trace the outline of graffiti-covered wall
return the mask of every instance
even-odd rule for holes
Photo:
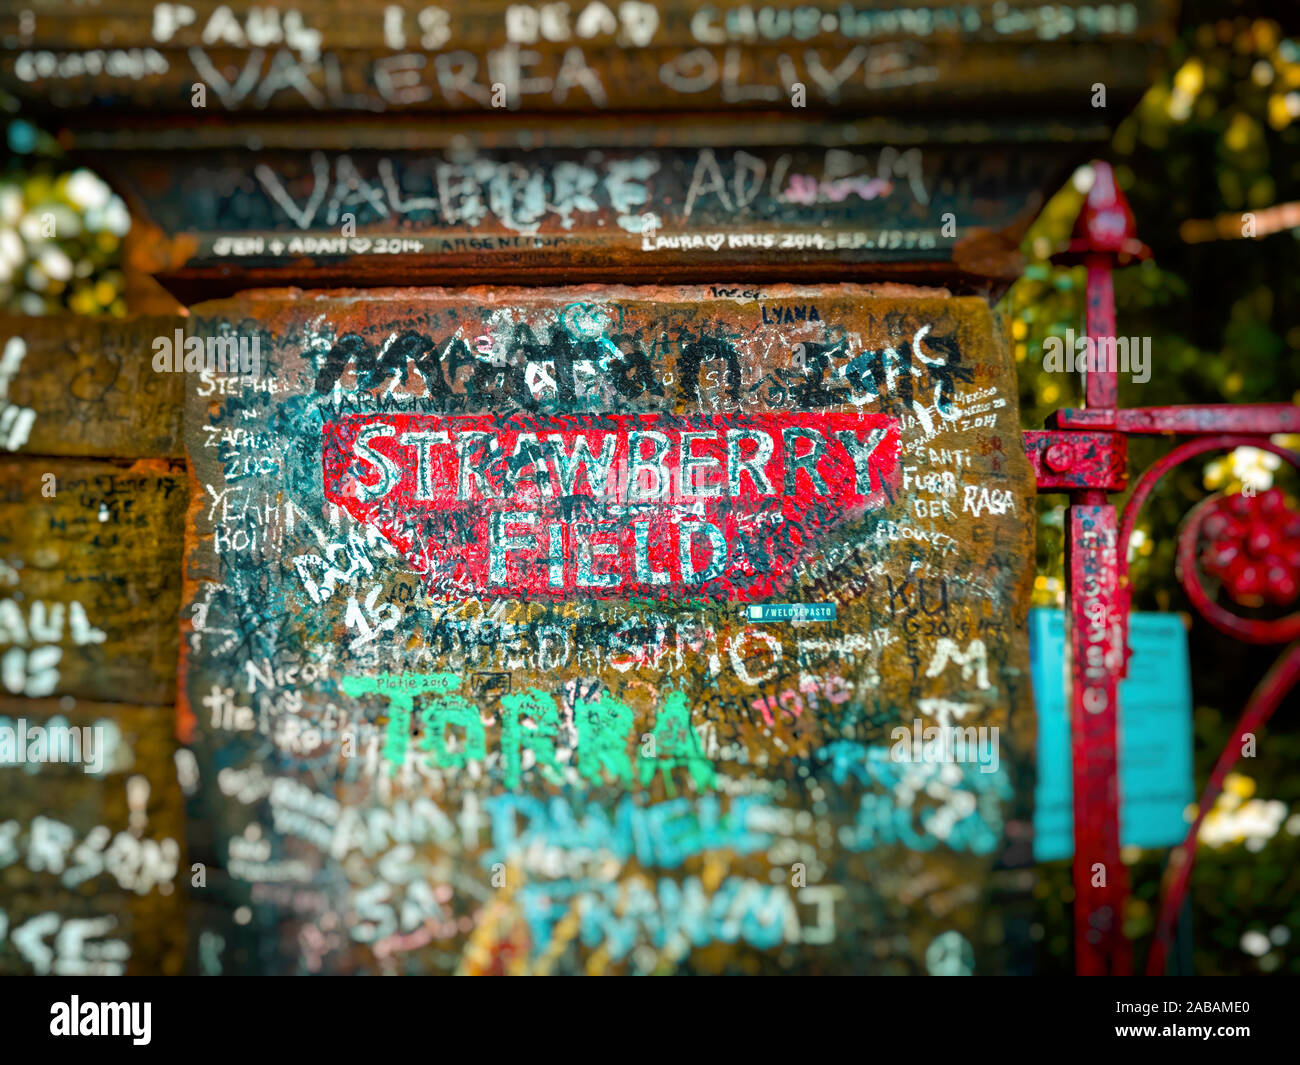
[[[954,972],[997,968],[1006,932],[988,903],[996,867],[1026,858],[1031,725],[1023,612],[1031,573],[1030,470],[1020,443],[1012,360],[985,301],[927,288],[815,287],[265,291],[196,307],[190,335],[225,338],[233,371],[188,375],[184,432],[191,472],[182,633],[181,723],[198,756],[191,839],[203,925],[199,964],[207,972]]]

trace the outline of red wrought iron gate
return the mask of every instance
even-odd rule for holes
[[[1108,163],[1093,162],[1094,181],[1069,244],[1053,261],[1087,267],[1086,333],[1099,360],[1087,371],[1085,408],[1057,410],[1045,430],[1025,432],[1025,448],[1033,463],[1039,493],[1068,491],[1066,557],[1075,848],[1073,863],[1076,969],[1081,975],[1131,974],[1133,952],[1123,933],[1122,918],[1129,887],[1120,852],[1118,739],[1119,682],[1127,673],[1130,594],[1128,552],[1137,515],[1162,476],[1182,462],[1215,451],[1249,446],[1268,451],[1300,468],[1300,457],[1269,438],[1300,431],[1300,409],[1290,404],[1226,405],[1125,408],[1117,406],[1116,323],[1111,272],[1150,254],[1137,238],[1134,217]],[[1300,613],[1272,621],[1235,615],[1207,592],[1201,573],[1217,578],[1228,598],[1239,604],[1287,606],[1295,600],[1300,576],[1300,515],[1287,509],[1279,490],[1208,498],[1190,512],[1178,540],[1178,577],[1195,609],[1218,630],[1249,643],[1290,645],[1253,694],[1202,795],[1197,816],[1183,845],[1172,853],[1147,973],[1162,976],[1174,926],[1192,872],[1198,830],[1240,751],[1242,736],[1262,727],[1300,676]],[[1127,438],[1139,434],[1190,437],[1140,475],[1120,516],[1110,498],[1128,487]]]

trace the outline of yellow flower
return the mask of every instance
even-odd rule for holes
[[[1254,794],[1256,786],[1253,780],[1241,774],[1231,773],[1225,778],[1224,787],[1225,792],[1234,794],[1243,799],[1249,798]]]
[[[1183,64],[1175,75],[1173,80],[1176,91],[1194,96],[1200,92],[1204,81],[1204,72],[1203,67],[1199,59],[1193,57]]]

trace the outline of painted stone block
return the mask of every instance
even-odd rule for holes
[[[181,594],[180,565],[186,496],[186,478],[164,459],[141,459],[129,464],[56,458],[12,458],[0,460],[0,692],[34,698],[60,695],[171,706],[176,696],[177,620]]]
[[[187,524],[180,721],[200,773],[192,821],[205,827],[194,856],[221,870],[202,900],[208,972],[948,972],[1004,970],[1007,929],[990,901],[995,867],[1029,861],[1034,736],[1023,613],[1032,574],[1032,476],[1020,442],[1013,361],[986,302],[929,288],[767,286],[727,297],[708,287],[258,292],[194,307],[194,335],[256,332],[259,370],[188,382],[184,432],[193,475]]]
[[[74,699],[29,699],[0,697],[0,973],[8,975],[175,975],[182,971],[185,954],[184,891],[192,873],[185,861],[184,805],[178,767],[176,759],[172,708]]]

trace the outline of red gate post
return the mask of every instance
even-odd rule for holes
[[[1118,682],[1124,670],[1128,612],[1120,609],[1116,511],[1103,487],[1073,491],[1066,524],[1067,578],[1067,642],[1070,658],[1074,827],[1075,839],[1073,867],[1076,967],[1080,975],[1124,975],[1132,972],[1131,948],[1122,933],[1123,908],[1128,891],[1127,875],[1120,856],[1118,769]],[[1108,164],[1093,163],[1093,181],[1069,246],[1054,261],[1087,265],[1085,402],[1097,429],[1114,431],[1117,401],[1116,330],[1112,269],[1150,254],[1136,239],[1134,218]]]
[[[1080,975],[1123,975],[1131,971],[1131,956],[1121,932],[1122,908],[1128,891],[1127,876],[1120,858],[1118,792],[1118,685],[1126,628],[1124,615],[1117,610],[1118,575],[1116,513],[1103,491],[1089,490],[1073,493],[1067,521],[1067,642],[1070,658],[1074,828],[1075,842],[1073,865],[1076,967]]]

